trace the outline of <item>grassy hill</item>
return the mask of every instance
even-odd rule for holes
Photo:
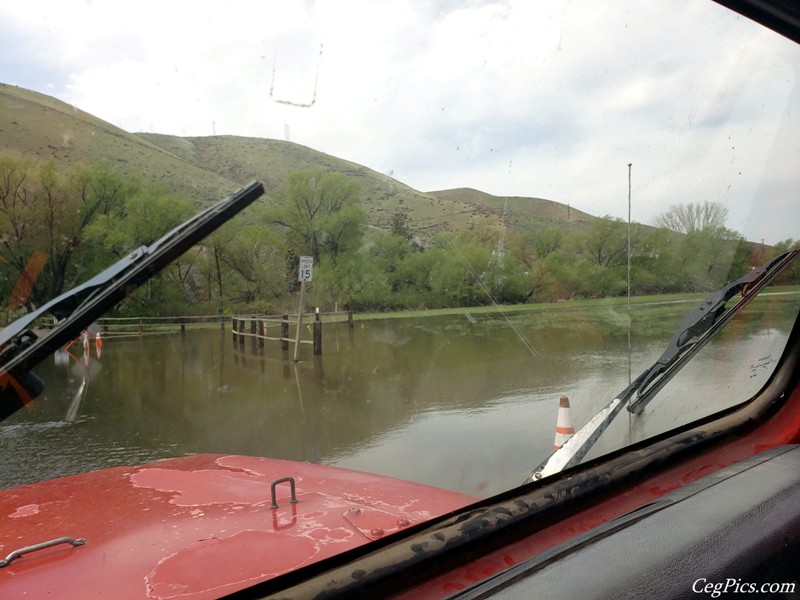
[[[586,226],[596,217],[563,204],[546,199],[522,197],[500,197],[469,188],[460,188],[429,193],[436,198],[445,201],[457,202],[468,207],[473,215],[481,215],[489,223],[502,219],[504,212],[507,224],[511,229],[528,230],[556,225],[568,228]]]
[[[14,86],[0,84],[0,152],[12,152],[38,161],[52,158],[63,164],[105,161],[120,172],[137,175],[194,198],[202,204],[221,198],[237,187],[235,183],[169,152],[141,137],[127,132],[72,106],[48,96]]]
[[[14,86],[0,84],[0,152],[11,152],[39,160],[53,158],[62,163],[105,161],[121,172],[136,175],[193,198],[202,205],[221,198],[240,185],[255,178],[262,180],[269,192],[278,188],[289,173],[302,169],[321,168],[340,172],[359,180],[370,225],[386,229],[394,212],[402,211],[407,214],[411,228],[424,236],[440,231],[502,226],[504,210],[509,227],[526,229],[557,224],[572,227],[584,226],[594,217],[556,202],[536,198],[496,197],[473,189],[458,189],[423,193],[367,167],[290,142],[237,136],[181,137],[148,133],[131,133],[49,96]]]

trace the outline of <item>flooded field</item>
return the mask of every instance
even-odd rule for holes
[[[485,497],[518,484],[552,451],[558,396],[569,395],[576,428],[628,384],[628,344],[620,308],[554,314],[520,313],[357,321],[353,330],[344,323],[324,326],[324,355],[315,359],[304,346],[299,364],[282,354],[277,342],[234,344],[230,328],[106,341],[100,359],[92,349],[87,361],[81,350],[36,369],[48,386],[35,406],[0,424],[0,446],[5,460],[0,468],[0,488],[112,465],[129,464],[192,453],[235,453],[316,462],[385,474]],[[744,318],[737,318],[635,419],[624,413],[595,452],[604,452],[746,400],[760,388],[779,359],[800,301],[796,295],[758,300]],[[635,310],[630,365],[635,376],[655,361],[691,303]]]

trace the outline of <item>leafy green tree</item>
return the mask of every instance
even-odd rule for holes
[[[682,262],[682,275],[685,291],[710,291],[721,287],[732,274],[746,272],[747,255],[739,250],[744,240],[740,234],[724,228],[698,230],[685,235],[677,246],[677,254]]]
[[[226,245],[223,251],[219,254],[220,260],[236,277],[229,277],[228,297],[235,302],[251,304],[261,301],[275,299],[284,291],[283,279],[282,250],[276,239],[275,234],[269,229],[255,225],[249,225],[239,229],[236,235]]]
[[[579,252],[587,258],[592,264],[602,267],[610,267],[617,266],[625,262],[627,257],[627,224],[620,219],[615,219],[607,215],[603,218],[594,220],[589,229],[582,237],[579,247]]]
[[[95,219],[87,229],[87,235],[92,241],[100,243],[106,250],[119,257],[127,254],[140,246],[150,244],[193,215],[197,211],[192,201],[184,197],[155,188],[140,189],[124,198],[121,210],[100,215]]]
[[[564,291],[559,287],[556,273],[564,260],[567,235],[559,227],[548,227],[521,233],[509,232],[506,240],[505,247],[509,254],[515,258],[518,265],[521,278],[518,283],[524,282],[525,292],[524,301],[543,300],[554,300],[564,295]]]
[[[27,258],[36,250],[48,256],[42,275],[33,287],[28,305],[41,303],[60,294],[94,272],[96,254],[87,243],[86,232],[98,218],[115,214],[133,187],[132,182],[103,165],[77,165],[61,171],[52,160],[37,164],[26,160],[5,155],[0,158],[0,253],[6,278],[10,280],[18,278],[24,271]]]
[[[563,246],[565,236],[561,228],[553,227],[549,227],[539,231],[534,234],[534,238],[532,244],[536,255],[540,260],[544,260],[553,253],[559,250]]]
[[[775,283],[785,285],[796,285],[800,284],[800,260],[796,260],[787,269],[776,278]],[[770,254],[770,258],[774,257],[784,252],[795,249],[800,249],[800,240],[793,240],[792,238],[782,241],[775,245]],[[766,260],[755,261],[755,264],[763,264]]]
[[[397,302],[406,307],[422,308],[435,306],[431,284],[431,272],[435,264],[440,258],[441,250],[432,250],[423,252],[415,251],[405,255],[394,273],[394,281],[397,286]]]
[[[410,228],[408,216],[405,212],[397,210],[392,216],[390,223],[390,230],[392,234],[406,239],[411,240],[413,236],[413,233]]]
[[[95,246],[95,256],[102,256],[101,249],[110,258],[106,263],[124,256],[139,247],[149,245],[192,216],[197,211],[194,203],[187,198],[152,186],[139,185],[133,186],[117,211],[98,216],[87,229],[85,238]],[[184,314],[189,311],[189,306],[198,303],[202,298],[202,283],[197,264],[202,252],[196,248],[182,255],[160,274],[151,279],[145,287],[124,302],[118,311],[133,314]]]
[[[322,290],[326,300],[341,307],[356,310],[380,310],[393,306],[391,288],[384,271],[364,253],[350,253],[339,257],[335,263],[329,258],[324,258],[315,275],[314,290]]]
[[[725,227],[728,216],[728,209],[720,202],[705,201],[701,203],[691,203],[674,205],[655,219],[656,225],[685,235],[673,241],[672,252],[679,260],[679,264],[673,266],[672,272],[678,275],[679,289],[690,291],[708,291],[720,287],[732,274],[743,272],[748,268],[749,254],[744,238],[740,234]]]
[[[310,170],[291,173],[277,194],[278,206],[267,214],[266,221],[282,226],[286,229],[287,249],[296,256],[307,255],[313,256],[318,265],[323,256],[328,256],[335,262],[340,254],[354,251],[360,246],[363,229],[366,223],[366,214],[360,205],[358,182],[340,173],[318,170]]]
[[[229,269],[224,267],[224,260],[226,249],[235,237],[238,229],[233,222],[228,222],[219,228],[204,240],[202,244],[198,249],[196,260],[197,269],[203,282],[202,298],[207,301],[212,302],[216,300],[217,307],[221,306],[226,298],[226,292],[231,279]]]
[[[395,234],[388,234],[377,232],[371,238],[365,249],[371,260],[385,275],[393,293],[397,293],[403,285],[403,280],[400,270],[400,266],[407,257],[414,251],[408,238]]]
[[[476,305],[482,297],[477,286],[480,275],[488,261],[490,254],[488,250],[463,246],[454,252],[446,252],[440,249],[430,251],[438,258],[433,264],[430,274],[430,286],[434,300],[438,306],[449,307]]]

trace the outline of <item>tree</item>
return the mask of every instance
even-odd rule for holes
[[[233,222],[228,222],[220,227],[205,239],[198,253],[198,269],[205,282],[205,291],[203,295],[205,299],[211,301],[215,295],[215,289],[218,302],[220,306],[226,297],[227,284],[229,280],[229,270],[222,268],[226,249],[235,237],[237,229]]]
[[[277,194],[279,206],[267,216],[267,221],[287,228],[287,249],[296,256],[311,255],[318,264],[323,255],[328,255],[335,262],[340,253],[353,251],[359,246],[363,229],[366,223],[366,215],[359,203],[359,182],[339,173],[316,170],[291,173]]]
[[[748,254],[743,238],[740,234],[725,227],[729,212],[727,207],[719,202],[706,201],[702,202],[674,205],[655,219],[656,225],[685,235],[673,242],[673,253],[681,260],[673,271],[676,275],[679,289],[690,291],[707,291],[720,287],[731,274],[742,272],[747,268]]]
[[[119,211],[124,199],[132,189],[132,182],[102,165],[76,165],[60,172],[52,160],[38,164],[9,156],[1,156],[0,161],[0,254],[8,278],[16,279],[23,273],[29,256],[37,250],[48,256],[41,276],[32,288],[28,306],[42,304],[47,300],[60,294],[94,271],[96,255],[88,246],[86,236],[87,230],[99,217]]]
[[[412,240],[413,234],[410,228],[408,216],[405,212],[399,211],[394,212],[391,218],[390,225],[390,230],[392,234],[402,237],[408,240]]]
[[[562,229],[551,226],[536,232],[533,242],[533,247],[538,258],[543,260],[553,253],[559,250],[563,244],[564,238]]]
[[[187,198],[153,186],[146,186],[138,183],[129,190],[117,211],[99,216],[86,228],[86,240],[94,245],[94,255],[107,257],[104,265],[129,253],[139,247],[149,245],[189,218],[196,210],[193,202]],[[200,295],[198,281],[200,275],[196,264],[200,255],[196,249],[181,256],[160,274],[151,279],[144,290],[134,295],[123,303],[123,309],[129,312],[158,314],[185,313],[187,305],[197,303]]]
[[[720,202],[712,201],[702,201],[704,202],[671,205],[668,210],[656,217],[654,221],[656,226],[668,229],[677,232],[686,234],[704,230],[715,230],[724,227],[729,215],[729,209]]]
[[[775,281],[776,284],[789,285],[795,285],[800,284],[800,260],[794,260],[796,261],[781,273]],[[795,249],[800,249],[800,240],[794,240],[790,238],[776,244],[772,250],[771,257],[774,257],[784,252]],[[757,264],[762,264],[767,261],[762,261]]]
[[[359,253],[351,253],[341,257],[335,264],[330,258],[324,258],[319,268],[320,276],[315,283],[315,288],[322,284],[330,298],[340,306],[355,310],[371,310],[384,309],[391,305],[392,299],[391,288],[385,272],[366,255]]]
[[[367,251],[371,262],[377,266],[385,275],[391,286],[391,291],[396,294],[403,285],[403,278],[400,272],[400,267],[406,258],[413,250],[408,238],[399,235],[380,232],[374,232],[370,237],[367,247]]]
[[[688,233],[676,243],[675,251],[681,262],[680,271],[684,291],[710,291],[721,287],[730,277],[747,271],[747,253],[743,252],[744,247],[744,238],[736,232],[723,228],[709,228]]]
[[[124,256],[140,246],[150,244],[190,217],[196,211],[193,202],[185,197],[156,188],[140,189],[128,194],[121,203],[121,209],[114,212],[99,215],[87,228],[88,239],[101,243],[105,249],[118,257]]]
[[[265,302],[267,298],[275,299],[283,290],[281,250],[273,233],[269,229],[255,225],[240,227],[235,235],[218,255],[220,261],[230,269],[231,275],[237,275],[230,278],[228,295],[231,299],[251,305],[258,302]]]
[[[585,256],[594,264],[601,267],[610,267],[622,264],[627,255],[627,232],[626,225],[622,220],[613,218],[608,215],[603,218],[594,220],[579,246],[579,252]]]

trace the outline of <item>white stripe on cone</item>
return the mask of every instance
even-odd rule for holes
[[[572,424],[569,400],[567,396],[561,396],[560,399],[557,420],[553,451],[558,450],[566,441],[570,439],[575,432]]]

